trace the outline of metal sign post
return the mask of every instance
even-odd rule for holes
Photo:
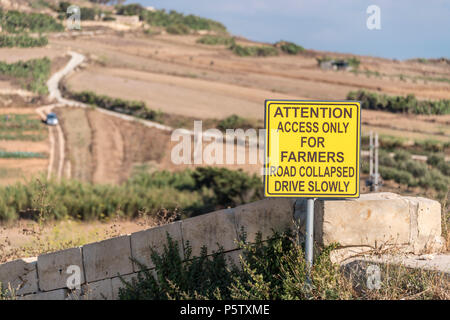
[[[314,203],[316,198],[327,199],[358,198],[360,193],[360,152],[361,108],[360,101],[317,101],[295,100],[265,100],[265,123],[266,137],[265,141],[264,184],[264,196],[269,197],[289,197],[306,198],[306,222],[305,257],[308,275],[307,280],[310,285],[310,272],[313,265],[314,243]]]
[[[314,206],[315,198],[309,198],[307,199],[306,222],[306,230],[305,245],[306,263],[307,261],[308,275],[310,272],[310,270],[313,264],[313,260],[314,238]]]

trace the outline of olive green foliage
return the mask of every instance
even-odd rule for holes
[[[161,113],[157,111],[149,109],[144,102],[140,101],[134,101],[124,100],[117,98],[113,98],[106,96],[102,95],[98,95],[91,91],[84,91],[76,93],[69,93],[69,96],[73,99],[81,102],[87,104],[98,106],[98,107],[117,112],[135,116],[136,117],[148,120],[156,121],[160,121],[160,117]]]
[[[316,257],[315,262],[316,267],[312,270],[313,290],[309,290],[306,284],[306,266],[303,250],[296,245],[290,232],[281,234],[275,233],[266,241],[262,241],[261,234],[258,234],[255,244],[246,243],[245,238],[239,243],[242,250],[242,267],[237,266],[231,261],[227,261],[221,248],[208,257],[207,248],[203,247],[199,257],[192,257],[189,243],[184,250],[185,259],[180,257],[178,243],[174,241],[167,234],[167,242],[161,255],[152,250],[151,258],[155,265],[156,277],[148,269],[129,282],[123,281],[124,287],[119,290],[119,296],[121,300],[210,299],[266,300],[283,299],[309,299],[313,298],[330,299],[347,298],[349,295],[340,277],[339,268],[331,263],[329,256],[330,249],[326,249]],[[144,265],[140,264],[141,268],[146,269]]]
[[[0,150],[0,158],[19,158],[17,159],[26,158],[45,158],[48,156],[47,155],[40,153],[33,152],[15,151],[8,151]]]
[[[60,32],[64,30],[63,25],[49,15],[37,13],[27,13],[16,11],[17,10],[3,11],[0,7],[0,23],[2,30],[9,33],[38,32],[38,33],[45,32]]]
[[[101,14],[101,10],[94,8],[84,7],[80,7],[80,19],[83,20],[95,20],[96,16]],[[72,3],[64,1],[59,3],[59,11],[62,15],[63,16],[68,17],[70,14],[67,13],[68,6],[69,8],[71,4]]]
[[[441,171],[444,175],[449,176],[450,176],[450,162],[445,161],[445,156],[442,154],[433,154],[429,156],[428,155],[427,162],[428,164],[436,168]]]
[[[9,64],[5,62],[0,62],[0,75],[5,75],[17,79],[25,89],[41,94],[47,94],[47,89],[46,82],[50,75],[51,61],[46,57],[44,58],[36,59],[25,61],[20,61],[13,63]]]
[[[358,69],[359,65],[360,65],[360,61],[359,59],[355,57],[350,57],[352,58],[349,58],[345,60],[348,64],[349,66],[353,67],[353,70]]]
[[[68,180],[57,181],[41,179],[0,187],[0,220],[14,220],[23,215],[35,217],[39,208],[33,200],[45,194],[47,204],[46,211],[49,219],[60,219],[68,217],[85,220],[101,219],[114,216],[137,217],[144,213],[152,215],[163,209],[171,211],[180,209],[183,216],[189,216],[251,201],[262,198],[260,193],[262,189],[260,179],[255,176],[250,176],[243,172],[235,172],[224,168],[218,171],[214,168],[198,168],[193,171],[189,170],[174,172],[160,171],[152,173],[140,172],[135,173],[126,183],[119,185],[106,185]]]
[[[210,35],[206,35],[198,39],[196,42],[201,44],[210,45],[222,45],[231,46],[236,43],[235,42],[235,38],[226,36]]]
[[[117,13],[120,15],[138,15],[142,21],[146,21],[149,25],[167,28],[168,33],[175,30],[178,32],[182,30],[210,30],[218,32],[226,32],[226,29],[224,25],[216,21],[192,15],[185,15],[172,10],[168,12],[164,10],[149,11],[140,5],[138,4],[130,4],[117,7]],[[187,34],[185,33],[175,33],[178,34]]]
[[[194,298],[195,299],[202,299],[213,298],[219,295],[230,296],[228,285],[233,281],[233,272],[229,271],[222,249],[220,249],[209,257],[207,255],[207,248],[203,247],[199,257],[192,257],[192,249],[188,242],[185,249],[182,257],[179,253],[179,243],[171,239],[167,233],[167,244],[164,245],[163,254],[159,254],[151,248],[151,258],[155,266],[156,276],[143,265],[136,261],[134,262],[146,271],[139,273],[137,278],[128,283],[122,280],[125,286],[119,289],[119,296],[121,300],[163,300],[174,299],[178,300]]]
[[[278,49],[272,46],[243,46],[235,44],[234,45],[230,46],[230,50],[235,54],[242,57],[255,56],[263,57],[270,56],[277,56],[278,54]]]
[[[374,93],[363,90],[357,91],[350,91],[347,97],[350,100],[357,100],[361,101],[361,107],[364,109],[378,110],[387,111],[395,113],[431,114],[435,114],[439,115],[444,114],[450,114],[450,100],[443,99],[438,101],[421,100],[417,100],[414,95],[408,95],[407,97],[397,96],[386,96],[388,95]]]
[[[183,24],[177,23],[179,24],[173,24],[167,27],[166,30],[169,34],[178,35],[185,35],[190,33],[190,31],[189,27]]]
[[[261,179],[256,175],[250,176],[241,170],[229,170],[225,168],[211,167],[198,167],[193,173],[193,178],[197,189],[205,188],[212,189],[213,195],[206,202],[216,207],[220,206],[227,207],[229,206],[234,207],[241,204],[258,200],[262,198],[263,185]]]
[[[288,54],[295,55],[305,50],[303,47],[291,42],[283,41],[281,41],[277,44],[279,45],[281,50],[286,53]]]
[[[217,124],[217,128],[225,132],[228,129],[245,129],[254,128],[258,127],[253,122],[249,120],[234,114],[222,120]]]
[[[48,43],[48,38],[44,36],[35,37],[31,37],[25,34],[21,35],[14,36],[10,35],[6,35],[2,34],[4,35],[0,35],[0,47],[20,47],[24,48],[29,47],[39,47],[46,46]]]
[[[39,141],[43,140],[47,137],[48,133],[47,129],[40,119],[36,119],[36,115],[31,114],[6,114],[0,116],[0,140],[10,140],[33,141]]]
[[[251,244],[246,241],[244,233],[238,247],[242,249],[240,262],[238,266],[225,258],[221,248],[210,256],[206,256],[207,247],[203,247],[199,257],[192,257],[189,243],[184,250],[185,260],[179,253],[178,243],[167,236],[167,241],[161,254],[152,250],[151,257],[155,265],[155,274],[144,265],[135,261],[144,271],[129,282],[122,280],[124,286],[119,289],[119,299],[124,300],[165,300],[169,299],[186,300],[233,300],[296,300],[393,299],[413,298],[418,299],[448,299],[448,279],[441,275],[423,270],[411,270],[401,266],[379,265],[382,276],[379,289],[369,289],[364,275],[352,274],[331,262],[330,254],[338,245],[334,244],[317,251],[314,256],[314,262],[310,275],[310,281],[307,280],[307,268],[302,247],[298,245],[291,232],[278,233],[274,232],[268,239],[262,239],[261,233],[257,235],[255,242]]]
[[[443,155],[437,154],[428,156],[428,164],[411,159],[411,154],[404,150],[400,149],[395,152],[394,157],[390,157],[386,151],[380,149],[379,156],[379,164],[380,162],[379,172],[383,179],[389,180],[393,180],[399,183],[412,187],[419,186],[425,188],[432,188],[440,192],[448,192],[450,184],[450,178],[448,168],[450,167],[449,163],[445,162]],[[369,171],[366,167],[365,170]]]

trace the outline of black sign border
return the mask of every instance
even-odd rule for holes
[[[270,198],[288,196],[286,197],[308,198],[339,199],[345,199],[345,197],[350,197],[355,199],[360,197],[360,172],[361,134],[360,130],[361,126],[361,113],[360,107],[361,103],[360,101],[346,100],[297,100],[275,99],[266,99],[264,106],[264,127],[267,138],[267,145],[265,146],[264,169],[263,179],[264,187],[264,197]],[[270,125],[267,121],[268,114],[267,114],[271,104],[284,105],[294,104],[309,105],[329,105],[334,102],[344,102],[350,105],[356,106],[357,111],[357,115],[359,118],[359,124],[357,127],[357,143],[358,147],[356,153],[358,163],[357,167],[356,182],[359,190],[352,194],[326,194],[320,195],[309,193],[293,194],[295,193],[269,193],[268,186],[269,179],[267,176],[267,185],[266,182],[266,174],[268,170],[267,155],[270,145],[270,136],[268,133],[270,129]],[[285,101],[280,103],[277,101]]]

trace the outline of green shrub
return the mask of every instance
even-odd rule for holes
[[[135,261],[145,271],[141,273],[129,283],[122,280],[126,287],[119,289],[119,298],[122,300],[161,300],[174,299],[178,300],[192,298],[198,299],[213,298],[218,294],[226,296],[230,296],[228,285],[233,281],[233,273],[228,270],[222,247],[211,256],[207,257],[207,247],[202,247],[200,257],[191,257],[192,249],[188,242],[184,249],[184,260],[180,255],[179,245],[177,241],[173,241],[167,233],[167,244],[165,244],[162,254],[158,254],[155,250],[151,249],[151,258],[155,266],[156,278],[153,274],[146,266]]]
[[[350,67],[351,66],[354,69],[358,69],[358,68],[360,64],[360,60],[358,58],[354,57],[346,59],[346,61]]]
[[[225,132],[228,129],[244,129],[244,130],[255,127],[250,121],[244,118],[237,115],[232,115],[222,120],[218,123],[217,128]]]
[[[397,164],[395,159],[388,154],[390,153],[383,151],[385,150],[380,149],[379,152],[379,164],[382,165],[390,167],[396,167]]]
[[[143,14],[146,10],[142,5],[138,4],[129,4],[127,5],[117,6],[117,11],[116,9],[118,15],[123,15],[130,16],[137,15],[139,16]]]
[[[167,27],[166,30],[169,34],[178,35],[185,35],[190,33],[190,28],[183,24],[174,24]]]
[[[411,159],[411,154],[407,151],[403,149],[399,149],[394,152],[394,158],[397,162],[401,162],[406,161],[410,159]]]
[[[250,176],[241,170],[229,170],[225,168],[209,167],[200,167],[193,173],[196,189],[200,189],[205,187],[211,189],[214,195],[209,201],[213,204],[226,207],[230,206],[233,207],[245,203],[261,199],[263,188],[261,179],[256,175]]]
[[[427,161],[428,164],[436,168],[441,171],[444,175],[449,176],[450,176],[450,163],[445,161],[445,156],[442,154],[433,154],[428,156]]]
[[[91,91],[83,91],[76,93],[68,93],[69,96],[73,99],[83,103],[93,105],[109,110],[134,116],[140,118],[153,121],[160,121],[160,112],[149,109],[144,102],[140,101],[134,101],[124,100],[116,98],[112,98],[107,96],[102,95],[98,95]],[[64,89],[66,92],[67,93],[67,89]]]
[[[35,59],[23,62],[24,61],[19,61],[15,63],[9,64],[5,62],[0,62],[0,75],[4,75],[12,77],[18,79],[24,88],[28,90],[42,94],[47,93],[47,89],[46,82],[50,75],[51,62],[46,56],[45,58]]]
[[[16,11],[17,10],[3,11],[0,7],[0,20],[1,26],[3,30],[9,33],[16,33],[31,32],[35,33],[50,32],[59,32],[64,31],[63,25],[49,15],[37,13],[27,13]]]
[[[259,233],[254,244],[245,243],[245,238],[240,244],[242,251],[242,267],[236,266],[229,260],[228,266],[222,248],[208,257],[206,247],[202,248],[200,256],[192,258],[190,245],[185,250],[186,259],[181,258],[177,243],[167,236],[167,242],[161,255],[152,250],[151,257],[155,266],[156,278],[144,265],[138,264],[145,270],[130,282],[123,281],[124,285],[119,291],[119,299],[126,300],[209,299],[269,300],[284,299],[336,299],[349,298],[351,286],[345,280],[340,271],[338,266],[331,263],[329,256],[332,247],[324,249],[315,259],[315,266],[311,273],[312,285],[307,287],[306,266],[303,250],[294,243],[292,234],[288,232],[281,234],[275,233],[264,242]]]
[[[196,42],[201,44],[210,45],[222,45],[231,46],[235,44],[235,39],[232,37],[221,36],[213,35],[207,35],[198,39]]]
[[[299,53],[299,52],[303,52],[305,50],[303,47],[291,42],[284,41],[280,41],[275,45],[279,45],[281,50],[286,53],[289,54],[295,55]]]
[[[0,47],[20,47],[24,48],[29,47],[40,47],[48,45],[48,41],[47,37],[43,36],[39,36],[38,38],[28,36],[28,35],[25,34],[23,35],[12,36],[8,35],[0,35]]]
[[[82,21],[85,20],[95,20],[96,17],[100,12],[94,8],[82,7],[80,9],[80,18]]]
[[[191,30],[210,30],[223,33],[226,33],[226,29],[224,25],[216,21],[192,15],[185,15],[172,10],[168,12],[161,10],[149,11],[139,4],[131,4],[127,5],[117,6],[117,14],[122,15],[138,15],[142,21],[146,22],[151,26],[165,27],[168,32],[174,34],[187,34]]]
[[[167,13],[165,10],[148,11],[146,10],[139,13],[142,20],[146,21],[149,25],[154,26],[164,27],[166,28],[173,25],[183,25],[193,30],[210,30],[218,32],[225,33],[226,29],[224,25],[218,22],[213,20],[200,17],[193,15],[184,15],[173,10]]]
[[[33,152],[15,151],[9,151],[0,150],[0,158],[45,158],[48,156],[47,155],[40,153]]]
[[[444,114],[450,114],[450,100],[445,100],[445,99],[437,101],[424,100],[420,101],[415,98],[414,95],[409,95],[405,97],[399,96],[386,96],[388,95],[374,93],[363,90],[349,92],[347,98],[350,100],[357,100],[361,101],[361,106],[363,109],[367,109],[387,111],[397,113],[431,114],[435,114],[439,115]]]
[[[394,168],[384,166],[380,165],[379,168],[379,172],[383,179],[389,180],[393,180],[399,183],[404,184],[409,186],[413,186],[416,185],[414,178],[411,173]]]
[[[405,170],[412,174],[413,176],[417,178],[425,175],[429,169],[428,168],[426,164],[417,161],[411,160],[409,160],[404,163]]]
[[[250,56],[258,56],[262,57],[269,56],[276,56],[278,55],[278,51],[275,47],[269,46],[242,46],[235,44],[230,47],[230,50],[235,54],[243,57]]]
[[[64,180],[57,182],[52,180],[40,179],[8,186],[0,186],[0,220],[17,219],[20,214],[30,213],[34,218],[41,204],[37,205],[34,199],[44,196],[48,204],[45,208],[48,219],[57,219],[69,217],[82,220],[102,219],[113,216],[137,217],[143,212],[150,214],[155,214],[162,209],[166,209],[172,212],[177,209],[181,209],[181,214],[185,217],[224,208],[235,203],[239,204],[256,199],[262,199],[262,194],[256,195],[255,191],[262,192],[261,182],[259,177],[249,175],[243,172],[235,172],[222,168],[216,177],[210,177],[215,168],[198,168],[193,171],[189,170],[174,172],[160,171],[152,173],[139,172],[134,174],[126,183],[119,185],[108,185],[94,184],[72,180]],[[253,192],[252,188],[258,189]]]
[[[227,265],[221,248],[210,257],[206,256],[207,247],[203,247],[199,257],[192,257],[190,245],[185,250],[186,260],[180,254],[177,243],[167,235],[167,242],[162,253],[158,254],[153,249],[151,257],[155,265],[155,276],[144,265],[137,263],[144,270],[129,282],[123,280],[124,286],[119,289],[119,299],[124,300],[164,300],[168,299],[187,300],[210,300],[215,299],[232,300],[326,300],[349,299],[400,299],[417,296],[417,299],[446,299],[447,295],[444,288],[448,286],[446,278],[430,272],[389,265],[380,265],[382,277],[379,290],[368,288],[366,277],[356,278],[349,277],[348,270],[342,270],[339,265],[332,263],[330,256],[331,250],[338,248],[336,243],[315,253],[309,281],[307,275],[307,268],[302,247],[296,244],[293,234],[289,232],[284,233],[274,233],[267,239],[263,239],[259,233],[254,243],[250,244],[245,241],[245,233],[239,246],[242,250],[240,265],[236,266],[230,261]]]

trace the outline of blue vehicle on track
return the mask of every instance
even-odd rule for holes
[[[58,125],[59,122],[56,114],[54,113],[49,113],[47,116],[46,121],[45,121],[47,125]]]

